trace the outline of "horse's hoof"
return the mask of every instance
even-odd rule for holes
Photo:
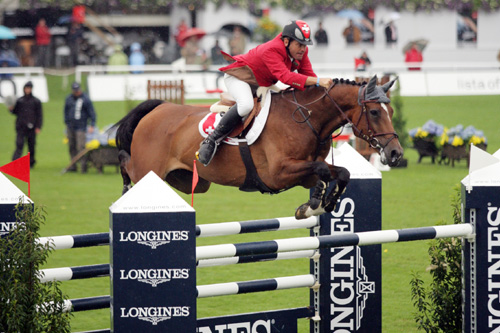
[[[310,216],[307,216],[307,212],[310,208],[309,204],[305,203],[307,204],[303,204],[299,207],[297,209],[295,213],[295,217],[297,220],[304,219],[308,218]]]

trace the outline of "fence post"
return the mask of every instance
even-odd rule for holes
[[[196,332],[196,296],[195,211],[153,172],[150,172],[129,191],[110,207],[110,266],[111,288],[111,332]]]
[[[4,174],[0,172],[0,238],[7,236],[15,227],[16,223],[15,210],[15,206],[20,202],[20,198],[22,198],[22,204],[33,204],[32,200],[28,197],[7,178]]]
[[[462,207],[462,218],[464,223],[472,223],[476,236],[474,241],[463,240],[462,246],[463,252],[462,268],[463,280],[463,332],[500,332],[500,202],[500,150],[493,156],[471,145],[470,169],[468,176],[461,181]]]
[[[336,248],[321,249],[319,263],[311,262],[311,272],[318,271],[314,266],[319,264],[320,280],[320,290],[311,292],[311,305],[319,306],[320,322],[311,321],[311,332],[381,332],[381,245],[370,245],[361,247],[355,246]],[[375,231],[381,229],[381,173],[375,168],[353,148],[347,144],[343,144],[340,148],[334,150],[334,165],[346,167],[351,172],[351,180],[335,209],[332,213],[324,214],[320,217],[319,235],[328,235],[346,232],[354,232]],[[326,159],[331,162],[331,155]],[[331,183],[330,189],[336,185]]]

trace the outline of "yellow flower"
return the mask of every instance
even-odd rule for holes
[[[99,148],[100,144],[100,142],[96,139],[95,139],[86,143],[85,148],[91,150],[93,150]]]
[[[108,145],[114,147],[118,146],[116,144],[116,140],[114,137],[113,139],[109,139],[108,141]]]
[[[453,138],[452,145],[455,146],[462,146],[464,143],[463,139],[458,136],[456,136]]]

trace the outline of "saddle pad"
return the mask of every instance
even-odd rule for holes
[[[253,123],[247,133],[245,139],[228,137],[222,141],[228,144],[234,145],[238,145],[240,141],[247,141],[247,144],[250,145],[254,143],[258,138],[262,132],[266,123],[269,112],[271,101],[271,91],[269,90],[266,95],[265,101],[260,112],[255,119]],[[220,113],[209,112],[200,122],[198,128],[201,136],[205,138],[213,131],[220,121],[221,117]]]

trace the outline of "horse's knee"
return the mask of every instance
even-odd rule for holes
[[[327,164],[323,163],[317,163],[315,167],[315,172],[322,181],[329,182],[332,178],[332,176],[329,169]]]
[[[339,167],[337,171],[337,180],[340,182],[347,184],[350,180],[350,173],[346,168],[340,167]]]

